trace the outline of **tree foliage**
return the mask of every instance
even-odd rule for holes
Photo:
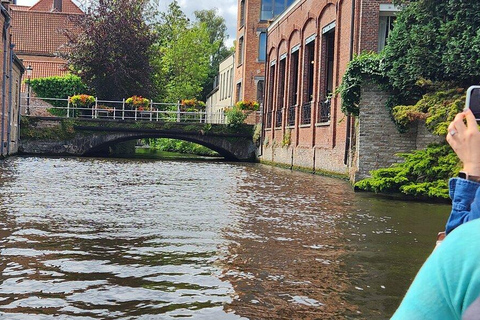
[[[446,135],[448,124],[463,107],[466,87],[480,82],[480,4],[478,0],[412,0],[408,1],[396,0],[405,7],[398,15],[394,28],[382,53],[373,55],[368,58],[360,56],[351,62],[340,89],[344,113],[358,114],[358,103],[360,99],[360,85],[365,78],[372,79],[376,82],[385,85],[392,96],[387,107],[391,108],[393,118],[400,129],[405,129],[413,121],[424,120],[430,132],[439,135]],[[356,184],[358,188],[378,192],[401,192],[409,195],[444,198],[448,197],[448,178],[458,173],[459,167],[459,160],[448,145],[429,146],[426,150],[401,155],[406,161],[388,168],[376,170],[371,173],[372,177]]]
[[[214,67],[211,62],[221,57],[223,42],[225,36],[224,21],[215,15],[215,10],[199,11],[195,13],[197,20],[192,22],[187,18],[180,8],[177,1],[173,1],[166,12],[161,14],[157,30],[159,37],[155,47],[155,56],[154,63],[157,68],[155,79],[158,87],[163,88],[160,97],[167,101],[174,101],[197,98],[201,100],[204,96],[202,92],[209,82],[210,77],[218,72],[218,63]]]
[[[451,82],[457,85],[465,87],[480,81],[480,14],[480,2],[476,0],[444,0],[440,1],[428,0],[411,0],[399,14],[385,50],[386,73],[396,91],[397,95],[402,96],[403,100],[411,102],[418,99],[425,91],[418,85],[418,81],[424,79],[435,82]]]
[[[213,88],[214,80],[217,75],[220,63],[233,52],[225,46],[225,41],[228,36],[226,32],[227,29],[225,23],[225,19],[222,17],[217,15],[217,9],[213,9],[209,10],[203,10],[194,12],[196,18],[198,22],[205,24],[209,35],[209,42],[213,45],[212,52],[210,59],[210,67],[207,79],[203,82],[203,88],[200,100],[206,100],[206,97]]]
[[[79,30],[67,30],[70,50],[66,57],[74,73],[78,74],[86,83],[94,89],[97,96],[102,99],[118,99],[134,95],[151,96],[155,93],[151,77],[153,71],[150,61],[152,53],[151,49],[156,37],[147,21],[154,13],[151,9],[147,0],[99,0],[91,2],[86,14],[75,18]]]

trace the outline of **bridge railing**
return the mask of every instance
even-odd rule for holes
[[[25,105],[21,104],[21,114],[28,116],[32,115],[39,116],[49,116],[71,118],[83,118],[100,119],[123,120],[146,121],[177,122],[193,122],[226,124],[226,118],[223,112],[208,113],[204,111],[183,111],[180,103],[160,103],[150,102],[149,107],[137,108],[132,108],[125,103],[125,99],[121,101],[95,100],[95,103],[88,107],[78,107],[71,103],[69,99],[61,99],[32,97]]]

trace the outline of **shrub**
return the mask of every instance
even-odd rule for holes
[[[238,127],[245,122],[245,121],[248,116],[249,115],[236,107],[230,107],[232,108],[227,108],[225,111],[225,117],[226,115],[228,125],[232,127]]]
[[[452,149],[447,145],[432,144],[424,150],[418,150],[408,154],[399,154],[406,160],[402,163],[396,164],[389,168],[378,169],[371,172],[372,177],[363,180],[356,183],[355,187],[364,190],[379,193],[392,193],[399,192],[407,195],[448,199],[448,178],[456,175],[460,169],[458,159]]]
[[[70,96],[72,96],[80,92],[90,92],[88,88],[77,75],[67,75],[65,76],[56,76],[32,79],[30,81],[30,86],[37,96],[41,98],[60,99],[65,99],[63,100],[47,100],[47,102],[57,108],[66,108],[67,104],[66,99]],[[62,116],[66,115],[66,110],[62,109],[51,109],[47,110],[54,115]]]
[[[437,135],[446,135],[449,123],[454,119],[455,115],[463,109],[465,100],[465,90],[461,88],[451,89],[441,89],[441,88],[434,92],[425,94],[415,105],[405,106],[397,106],[393,108],[392,113],[394,119],[399,127],[402,129],[406,128],[411,122],[418,120],[424,120],[429,131]]]

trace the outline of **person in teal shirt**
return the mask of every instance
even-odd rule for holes
[[[475,308],[474,302],[479,298],[480,292],[480,219],[463,224],[451,232],[434,252],[430,256],[417,274],[401,304],[391,319],[400,320],[433,319],[438,320],[459,319],[480,319],[480,309],[477,309],[476,318],[461,318],[470,307]]]
[[[448,129],[447,141],[452,147],[463,164],[463,168],[458,177],[451,179],[449,184],[452,201],[452,210],[446,225],[446,238],[433,252],[417,274],[403,300],[391,319],[396,320],[437,319],[445,319],[480,320],[480,218],[480,163],[480,132],[475,118],[469,109],[455,116]]]

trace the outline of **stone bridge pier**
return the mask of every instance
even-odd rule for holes
[[[207,147],[217,152],[227,160],[236,161],[256,161],[256,154],[257,148],[253,140],[253,125],[244,125],[235,128],[220,124],[131,121],[127,120],[75,119],[44,117],[23,117],[21,125],[21,137],[19,149],[19,154],[38,155],[90,156],[101,153],[116,144],[130,140],[148,138],[170,138],[193,142]]]

